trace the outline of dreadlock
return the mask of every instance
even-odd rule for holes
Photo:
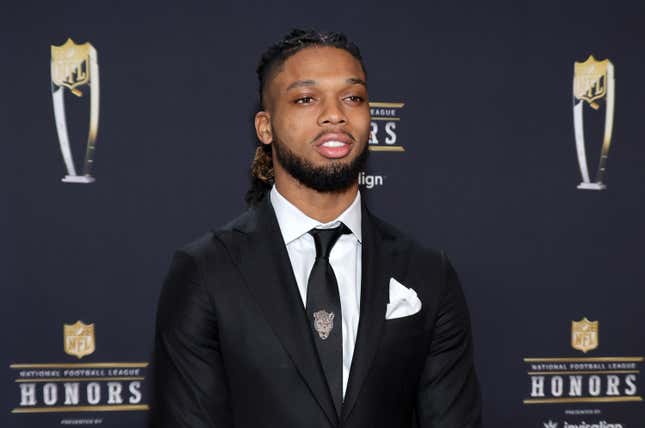
[[[264,93],[267,84],[288,58],[305,48],[318,46],[333,47],[345,50],[360,62],[364,72],[365,67],[358,47],[347,38],[343,33],[333,32],[322,32],[311,29],[293,29],[279,41],[269,47],[262,55],[256,70],[259,82],[258,95],[260,109],[264,109]],[[251,188],[246,192],[245,200],[248,205],[255,205],[263,199],[274,184],[273,163],[271,145],[259,143],[254,156],[251,167]]]

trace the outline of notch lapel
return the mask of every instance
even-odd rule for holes
[[[376,226],[375,221],[363,205],[362,220],[362,233],[363,237],[362,250],[362,272],[360,317],[356,344],[349,377],[347,389],[342,411],[342,420],[346,421],[355,405],[379,344],[383,329],[388,298],[389,275],[392,271],[392,266],[394,262],[393,241],[383,236]]]
[[[245,239],[240,240],[238,249],[231,252],[240,272],[267,320],[297,369],[333,426],[338,426],[338,416],[317,355],[305,309],[301,299],[288,255],[273,208],[268,196],[247,214],[232,228],[245,234]]]

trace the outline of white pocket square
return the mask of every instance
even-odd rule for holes
[[[404,286],[394,278],[391,278],[389,285],[389,303],[386,309],[386,319],[394,319],[409,316],[417,313],[421,310],[422,304],[416,293],[413,289]]]

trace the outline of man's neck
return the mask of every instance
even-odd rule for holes
[[[286,199],[309,217],[319,221],[322,223],[327,223],[335,219],[349,207],[355,199],[358,191],[358,182],[344,190],[335,192],[320,192],[305,186],[289,175],[276,174],[275,181],[278,192]]]

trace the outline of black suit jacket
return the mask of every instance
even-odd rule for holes
[[[284,428],[409,428],[467,428],[480,426],[480,395],[473,363],[469,316],[456,274],[443,255],[424,249],[362,208],[362,274],[360,316],[356,345],[341,417],[337,414],[319,362],[306,314],[274,212],[267,195],[265,200],[220,230],[210,233],[176,253],[161,293],[157,316],[154,363],[155,387],[150,419],[154,427],[227,428],[279,427]],[[421,311],[411,316],[389,320],[385,319],[391,276],[416,291],[423,304]]]

